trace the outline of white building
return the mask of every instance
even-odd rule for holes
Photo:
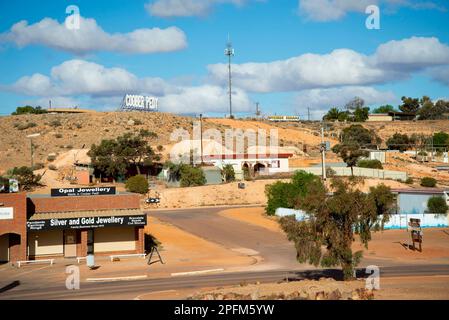
[[[269,155],[265,154],[232,154],[210,155],[204,156],[204,162],[209,163],[221,168],[228,164],[232,165],[237,175],[245,169],[246,167],[252,175],[281,173],[289,172],[289,158],[294,155],[290,153],[284,153],[282,154]]]

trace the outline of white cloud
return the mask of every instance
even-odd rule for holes
[[[175,27],[171,27],[164,29],[157,28],[147,29],[137,29],[128,33],[120,33],[110,34],[106,32],[98,25],[94,19],[80,17],[80,29],[76,30],[71,30],[65,27],[65,23],[60,23],[52,18],[45,18],[39,22],[29,25],[27,21],[21,21],[13,25],[9,31],[0,35],[0,42],[11,42],[20,47],[24,47],[30,45],[43,45],[60,50],[78,54],[83,54],[100,51],[109,51],[125,53],[137,53],[141,54],[145,53],[166,52],[180,50],[187,46],[186,36],[183,31]]]
[[[347,14],[353,12],[364,13],[368,5],[377,5],[385,7],[386,11],[390,13],[395,11],[402,7],[405,7],[417,10],[430,9],[445,10],[444,8],[438,5],[433,1],[407,0],[299,0],[299,13],[307,19],[309,20],[321,22],[334,21],[344,18]]]
[[[247,63],[233,65],[233,81],[238,87],[251,92],[259,92],[263,93],[297,91],[306,89],[335,87],[342,86],[362,86],[385,83],[391,81],[410,77],[412,72],[438,65],[444,65],[449,64],[449,47],[445,44],[440,43],[436,38],[413,38],[397,41],[391,41],[380,46],[375,54],[368,56],[349,49],[339,49],[323,55],[313,54],[305,54],[285,60],[263,63]],[[227,64],[208,65],[210,79],[216,83],[225,84],[228,76]]]
[[[152,95],[160,97],[160,111],[175,112],[226,112],[228,107],[227,90],[218,86],[208,85],[196,86],[176,85],[159,78],[140,78],[124,69],[120,68],[107,68],[101,65],[83,60],[73,59],[52,68],[49,76],[38,74],[22,77],[7,89],[16,93],[39,97],[36,104],[47,101],[44,105],[48,105],[49,97],[55,97],[55,102],[74,105],[78,104],[110,109],[118,107],[123,96],[130,93]],[[234,107],[236,112],[248,111],[252,104],[248,96],[243,90],[235,88],[233,96]],[[81,100],[74,100],[81,97]]]
[[[448,86],[449,86],[449,66],[444,66],[446,67],[442,67],[434,68],[430,69],[428,73],[433,79],[442,83]]]
[[[252,0],[154,0],[156,1],[151,1],[145,4],[145,8],[151,15],[165,18],[172,17],[206,16],[211,11],[214,6],[219,4],[230,3],[235,5],[240,6]]]
[[[229,110],[228,100],[226,99],[227,95],[227,90],[221,87],[208,85],[202,85],[204,86],[192,87],[185,87],[181,89],[179,93],[171,94],[161,97],[160,104],[163,110],[169,110],[173,112],[183,113],[188,112],[198,112],[206,110],[209,112],[225,112]],[[233,110],[237,112],[244,112],[249,111],[252,107],[252,103],[246,93],[242,89],[235,88],[233,91]]]
[[[449,46],[443,44],[435,37],[428,38],[422,37],[411,37],[411,38],[398,41],[393,40],[379,46],[375,54],[378,65],[388,65],[389,68],[394,67],[392,68],[418,69],[435,65],[449,64]]]

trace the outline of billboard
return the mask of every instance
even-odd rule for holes
[[[140,111],[158,111],[158,99],[159,98],[140,95],[125,95],[125,96],[122,103],[121,109],[125,111],[129,110]]]
[[[268,116],[267,120],[274,122],[298,122],[301,120],[299,116]]]

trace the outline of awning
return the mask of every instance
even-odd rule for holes
[[[59,212],[41,213],[37,213],[31,216],[27,221],[40,220],[55,219],[78,218],[94,217],[113,216],[124,216],[145,215],[140,209],[120,209],[118,210],[101,210],[81,211]]]

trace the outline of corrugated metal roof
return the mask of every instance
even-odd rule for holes
[[[111,216],[128,216],[141,215],[145,214],[139,209],[124,209],[122,210],[96,210],[84,211],[62,212],[40,213],[33,214],[29,219],[30,221],[37,220],[41,220],[71,218],[96,217]]]

